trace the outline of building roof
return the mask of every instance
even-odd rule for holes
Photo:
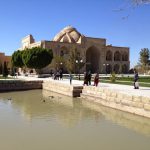
[[[71,26],[68,26],[66,27],[59,32],[54,38],[53,41],[57,42],[61,42],[74,43],[81,43],[81,39],[83,35],[80,34],[82,33],[80,33],[76,30],[77,29]]]

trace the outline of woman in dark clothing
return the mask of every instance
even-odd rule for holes
[[[88,85],[88,75],[86,71],[84,74],[84,84],[82,85]]]
[[[99,81],[99,77],[98,72],[95,76],[94,81],[94,86],[96,86],[97,88]]]

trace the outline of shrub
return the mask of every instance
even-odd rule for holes
[[[7,64],[8,63],[4,62],[3,73],[3,77],[7,77],[8,75],[8,71]]]
[[[115,72],[112,72],[111,75],[110,79],[112,83],[113,81],[113,84],[116,80],[116,76]]]

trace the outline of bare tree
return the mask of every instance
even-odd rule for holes
[[[135,5],[139,5],[150,4],[150,0],[132,0],[132,4]]]
[[[150,0],[124,0],[124,3],[122,3],[122,7],[121,5],[118,9],[113,9],[114,12],[123,12],[127,10],[133,10],[139,6],[145,5],[148,4],[146,5],[150,4]],[[131,15],[129,14],[128,14],[124,16],[123,15],[122,20],[124,20],[129,19],[127,18]]]

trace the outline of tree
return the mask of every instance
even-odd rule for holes
[[[22,57],[23,63],[24,63],[26,67],[31,68],[37,69],[41,69],[45,67],[49,64],[50,64],[53,58],[53,54],[52,50],[42,48],[38,47],[34,47],[34,48],[24,50]]]
[[[117,12],[121,12],[125,11],[129,9],[134,9],[139,6],[143,5],[150,4],[150,0],[130,0],[128,1],[124,1],[126,2],[122,4],[124,5],[118,9],[114,9],[113,11]],[[127,18],[131,15],[129,14],[126,15],[121,18],[124,20],[129,19]]]
[[[147,67],[149,63],[150,53],[150,52],[148,48],[143,48],[142,50],[141,48],[140,55],[140,61],[139,59],[141,66],[142,66],[145,71],[146,69],[146,65]]]
[[[1,62],[0,63],[0,74],[4,73],[3,72],[3,66]]]
[[[24,66],[23,60],[22,59],[22,55],[24,51],[23,51],[17,50],[19,51],[16,51],[13,53],[11,61],[13,66],[17,67],[21,67],[20,68]]]
[[[66,61],[66,67],[68,71],[68,72],[72,73],[76,73],[78,69],[78,73],[79,71],[84,65],[84,63],[79,61],[81,60],[81,59],[79,55],[78,56],[78,51],[75,47],[74,49],[72,49],[67,60]],[[75,62],[78,61],[78,63]]]
[[[135,5],[141,5],[146,4],[150,4],[150,0],[132,0],[132,3]]]
[[[3,73],[3,77],[7,77],[8,75],[8,70],[6,61],[4,62]]]
[[[150,52],[148,48],[143,48],[142,50],[141,48],[140,55],[140,63],[144,66],[146,66],[148,64],[150,55]]]
[[[51,66],[55,68],[56,70],[60,69],[65,66],[66,62],[64,58],[65,57],[59,56],[54,56]]]

